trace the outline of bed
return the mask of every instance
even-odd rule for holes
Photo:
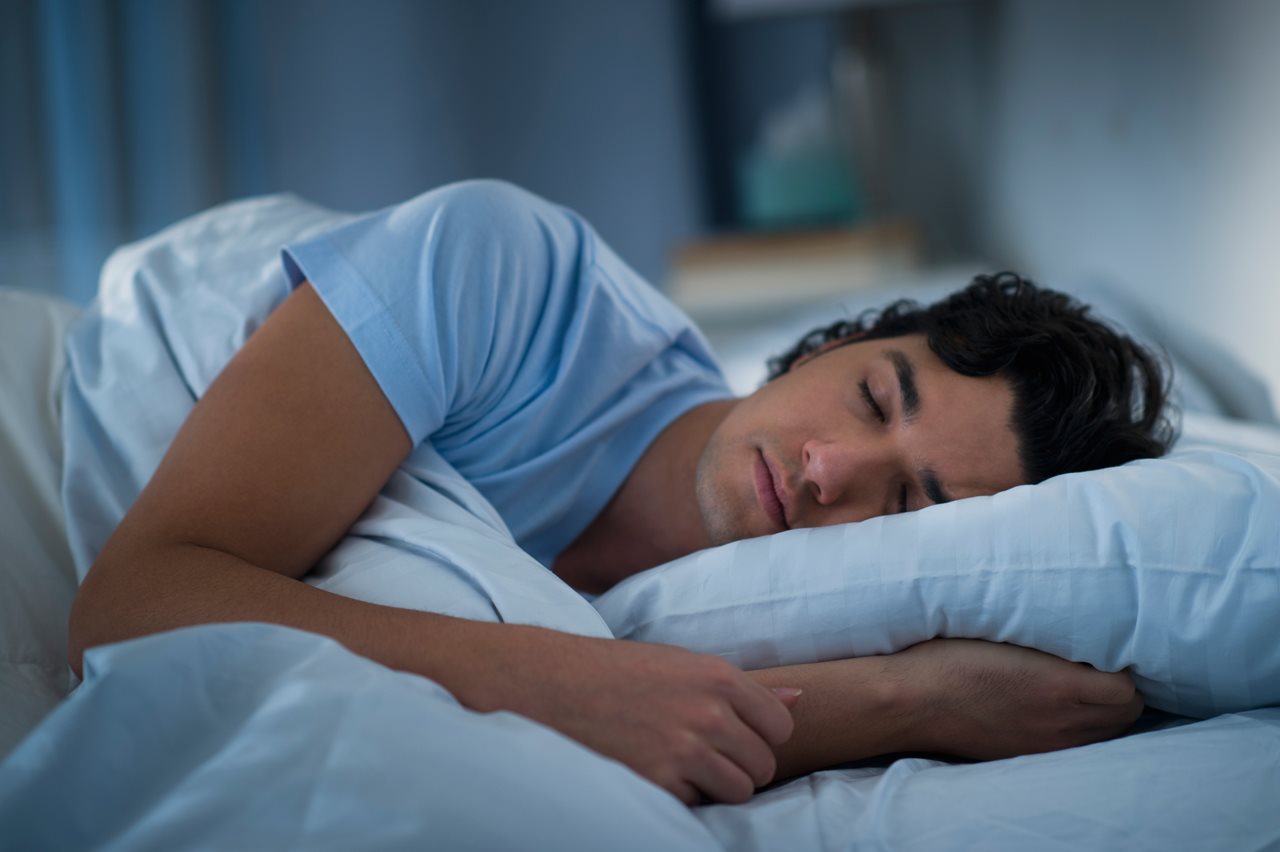
[[[890,755],[776,784],[743,805],[687,808],[626,769],[521,716],[471,713],[430,680],[385,669],[322,637],[265,624],[223,624],[184,629],[92,650],[78,686],[66,666],[65,620],[78,579],[61,512],[60,387],[67,366],[61,341],[79,308],[13,289],[0,291],[0,833],[5,848],[446,849],[1280,849],[1280,434],[1265,387],[1231,356],[1103,286],[1075,286],[1132,332],[1164,346],[1175,367],[1185,430],[1174,456],[844,528],[799,530],[702,552],[637,576],[589,603],[521,553],[484,499],[438,456],[397,472],[362,520],[306,580],[336,593],[474,618],[545,625],[582,634],[674,642],[753,667],[897,650],[938,634],[1015,642],[1107,668],[1131,668],[1150,709],[1126,737],[1081,748],[986,763],[951,762],[937,755]],[[324,219],[323,212],[287,195],[219,207],[117,252],[104,270],[103,287],[119,305],[138,305],[138,293],[183,286],[196,274],[275,274],[275,247],[290,228]],[[759,361],[840,308],[851,312],[902,292],[926,299],[955,284],[955,270],[818,305],[716,338],[732,383],[743,392],[759,380]],[[167,343],[137,336],[124,310],[118,330],[137,369],[204,375],[201,365],[161,356]],[[244,329],[221,329],[228,348]]]

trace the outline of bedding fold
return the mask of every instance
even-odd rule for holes
[[[478,714],[463,708],[446,690],[425,678],[389,670],[316,635],[273,625],[242,623],[186,628],[87,651],[85,683],[0,765],[0,833],[7,848],[171,850],[180,848],[305,850],[438,848],[456,850],[530,849],[705,850],[718,848],[713,837],[678,800],[623,767],[528,719],[508,713]]]

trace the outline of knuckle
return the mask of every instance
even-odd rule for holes
[[[716,732],[724,728],[729,720],[729,712],[722,703],[710,702],[700,707],[695,718],[695,728],[704,733]]]
[[[723,659],[716,657],[707,657],[704,662],[702,675],[708,684],[722,690],[730,689],[736,685],[739,673],[737,669]]]
[[[689,730],[684,730],[675,735],[668,746],[668,752],[678,765],[686,765],[697,760],[704,754],[706,747],[701,737]]]

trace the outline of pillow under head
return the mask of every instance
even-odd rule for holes
[[[1118,468],[1060,476],[1040,484],[850,525],[796,530],[705,550],[632,577],[593,602],[617,637],[673,644],[725,657],[747,669],[891,653],[938,636],[976,638],[1031,647],[1110,671],[1129,668],[1150,707],[1197,717],[1280,703],[1280,453],[1188,448],[1163,459],[1138,461]]]

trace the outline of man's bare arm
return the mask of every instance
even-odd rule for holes
[[[790,740],[776,748],[779,779],[851,761],[897,752],[927,752],[983,760],[1068,748],[1118,736],[1131,726],[1141,713],[1144,704],[1127,673],[1101,673],[1091,667],[1018,646],[965,639],[940,639],[922,643],[897,654],[760,670],[750,673],[762,686],[802,688],[803,694],[792,710],[796,727]]]

